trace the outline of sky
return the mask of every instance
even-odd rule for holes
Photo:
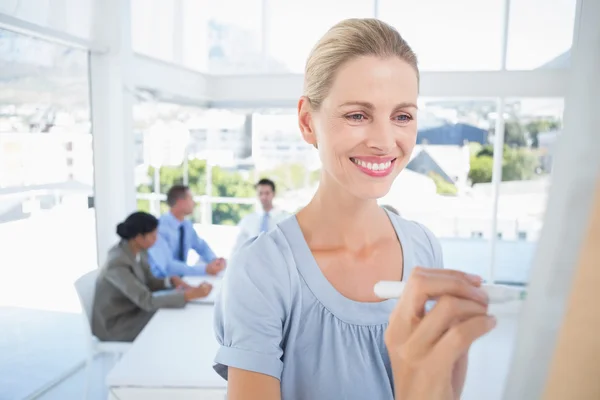
[[[310,49],[327,29],[340,20],[352,17],[372,17],[375,13],[373,0],[266,0],[268,5],[264,15],[267,22],[265,41],[262,37],[262,0],[223,0],[216,2],[205,0],[182,0],[183,25],[177,25],[172,0],[132,0],[133,43],[136,50],[146,53],[154,53],[163,58],[173,58],[173,32],[180,28],[184,37],[183,52],[186,63],[203,69],[203,56],[206,52],[206,23],[211,18],[247,30],[252,37],[252,44],[259,50],[264,44],[270,57],[282,63],[292,72],[301,73]],[[504,0],[379,0],[378,17],[396,27],[417,53],[422,70],[496,70],[500,68],[501,58]],[[576,0],[511,0],[507,60],[507,70],[536,68],[569,49],[572,41]]]

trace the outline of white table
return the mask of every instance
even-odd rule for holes
[[[213,305],[190,303],[183,309],[163,309],[158,311],[134,342],[130,350],[125,354],[108,375],[107,382],[109,389],[109,400],[152,400],[156,399],[175,400],[221,400],[226,399],[226,382],[212,368],[213,360],[218,348],[213,329]]]

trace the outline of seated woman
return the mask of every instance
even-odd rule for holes
[[[92,318],[92,332],[99,339],[105,341],[133,341],[159,308],[180,308],[193,299],[205,297],[211,292],[213,286],[205,282],[196,287],[192,287],[177,277],[158,279],[151,274],[147,258],[147,250],[156,242],[157,234],[158,220],[150,214],[143,212],[135,212],[117,226],[117,234],[123,239],[109,251],[105,266],[101,270],[97,279]],[[163,291],[170,288],[178,288],[171,291]]]

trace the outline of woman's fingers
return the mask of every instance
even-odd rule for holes
[[[419,324],[424,316],[425,304],[428,300],[445,296],[451,296],[475,301],[483,305],[487,304],[487,296],[480,288],[481,281],[479,277],[474,277],[459,271],[438,269],[432,269],[417,267],[412,271],[399,301],[390,317],[390,323],[386,332],[385,342],[390,346],[405,343]]]
[[[433,308],[422,320],[414,332],[414,340],[411,345],[420,348],[429,348],[439,341],[442,336],[453,326],[473,317],[487,315],[487,306],[481,304],[481,303],[446,295],[441,297]]]
[[[496,326],[496,319],[492,316],[484,315],[480,315],[468,319],[453,326],[446,332],[434,347],[432,352],[432,356],[441,363],[447,363],[451,365],[463,355],[476,340],[490,331]]]
[[[395,312],[402,313],[411,312],[419,318],[423,316],[424,312],[425,303],[429,300],[447,295],[471,300],[486,305],[488,300],[484,291],[480,287],[481,279],[460,271],[437,269],[429,269],[417,267],[412,272],[399,302],[403,305],[396,307]]]

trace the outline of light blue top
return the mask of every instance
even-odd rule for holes
[[[175,276],[181,276],[206,275],[206,264],[211,262],[217,258],[214,252],[206,242],[198,236],[191,221],[187,220],[180,221],[169,212],[159,218],[158,237],[154,246],[148,250],[150,268],[153,274],[157,277],[161,278]],[[180,226],[183,226],[184,232],[184,249],[183,253],[186,257],[190,249],[195,250],[203,261],[194,266],[190,266],[184,261],[178,259],[180,244],[179,233]]]
[[[323,275],[313,256],[294,215],[279,224],[277,228],[246,243],[232,259],[225,275],[222,288],[215,305],[215,329],[217,338],[221,346],[215,358],[215,370],[227,380],[227,366],[263,373],[281,380],[282,400],[328,400],[332,399],[357,400],[393,400],[392,371],[383,338],[389,316],[396,303],[395,299],[370,303],[353,301],[340,294]],[[388,212],[404,252],[404,277],[408,277],[415,265],[442,268],[443,260],[440,244],[430,231],[421,225]]]

